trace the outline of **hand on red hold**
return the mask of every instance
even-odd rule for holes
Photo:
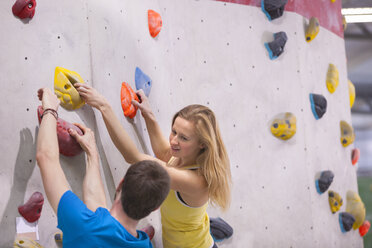
[[[77,130],[69,129],[68,131],[71,136],[74,137],[81,147],[87,154],[88,155],[93,155],[98,154],[97,149],[94,133],[93,131],[82,124],[74,123],[74,125],[81,129],[83,133],[83,135],[79,135],[76,131]]]
[[[139,102],[135,100],[132,100],[131,102],[134,106],[139,108],[143,117],[145,118],[150,116],[153,114],[151,108],[149,101],[147,97],[142,89],[136,91],[136,93],[139,99]]]

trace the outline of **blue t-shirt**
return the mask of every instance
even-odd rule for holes
[[[117,248],[152,248],[152,245],[147,234],[144,232],[137,230],[138,238],[135,237],[128,232],[116,219],[112,217],[108,210],[100,207],[94,212],[88,209],[84,203],[72,192],[69,190],[64,193],[60,200],[57,213],[58,221],[58,228],[62,230],[63,234],[63,247],[66,248],[72,247],[77,248],[81,247],[88,248],[92,247],[97,248]]]

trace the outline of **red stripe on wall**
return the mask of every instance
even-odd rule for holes
[[[344,37],[342,17],[341,10],[341,0],[337,0],[333,3],[329,0],[289,0],[284,10],[298,13],[308,19],[312,17],[317,17],[321,26],[331,31],[339,36],[343,38]],[[239,4],[252,6],[261,7],[261,0],[214,0],[219,1]]]

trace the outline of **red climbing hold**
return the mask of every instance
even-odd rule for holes
[[[162,20],[160,14],[152,10],[148,10],[148,23],[149,27],[150,35],[154,38],[158,35],[161,30],[162,24]]]
[[[356,148],[352,150],[352,156],[351,154],[352,160],[352,165],[354,165],[358,162],[360,155],[360,150],[357,148]]]
[[[134,118],[137,112],[137,107],[132,104],[131,101],[134,100],[138,101],[139,103],[139,99],[138,97],[129,84],[125,82],[122,83],[121,92],[121,103],[123,111],[125,116],[131,118],[131,119]]]
[[[149,225],[145,227],[140,230],[144,232],[149,236],[149,239],[152,240],[154,236],[155,232],[155,230],[153,226],[151,225]]]
[[[34,192],[28,201],[23,205],[18,207],[18,212],[22,215],[24,219],[31,223],[36,221],[40,218],[43,204],[44,202],[44,198],[41,192]]]
[[[73,156],[77,155],[82,152],[82,149],[78,142],[68,133],[68,129],[72,129],[76,131],[79,135],[83,135],[83,133],[80,128],[60,118],[58,118],[57,125],[57,135],[58,139],[59,151],[62,155],[69,156]],[[39,125],[41,122],[41,116],[43,112],[43,110],[42,106],[38,106],[38,113]]]
[[[12,10],[13,14],[21,19],[32,18],[33,18],[35,12],[36,4],[36,0],[17,0],[14,4],[12,8]]]
[[[362,237],[366,234],[368,233],[370,226],[370,222],[367,220],[365,220],[361,226],[359,228],[359,232],[361,237]]]

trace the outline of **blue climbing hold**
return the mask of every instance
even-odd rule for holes
[[[135,76],[135,81],[136,89],[138,90],[142,89],[147,97],[149,96],[151,89],[152,85],[152,81],[150,77],[148,75],[144,74],[142,70],[138,67],[136,67]]]
[[[320,119],[325,113],[327,109],[327,101],[325,97],[321,95],[317,94],[314,94],[310,93],[310,98],[311,108],[314,116],[316,120]]]
[[[264,43],[265,46],[268,51],[270,59],[273,60],[277,58],[279,56],[284,52],[284,47],[288,39],[286,33],[282,31],[283,32],[278,32],[274,34],[274,41],[268,43]]]

